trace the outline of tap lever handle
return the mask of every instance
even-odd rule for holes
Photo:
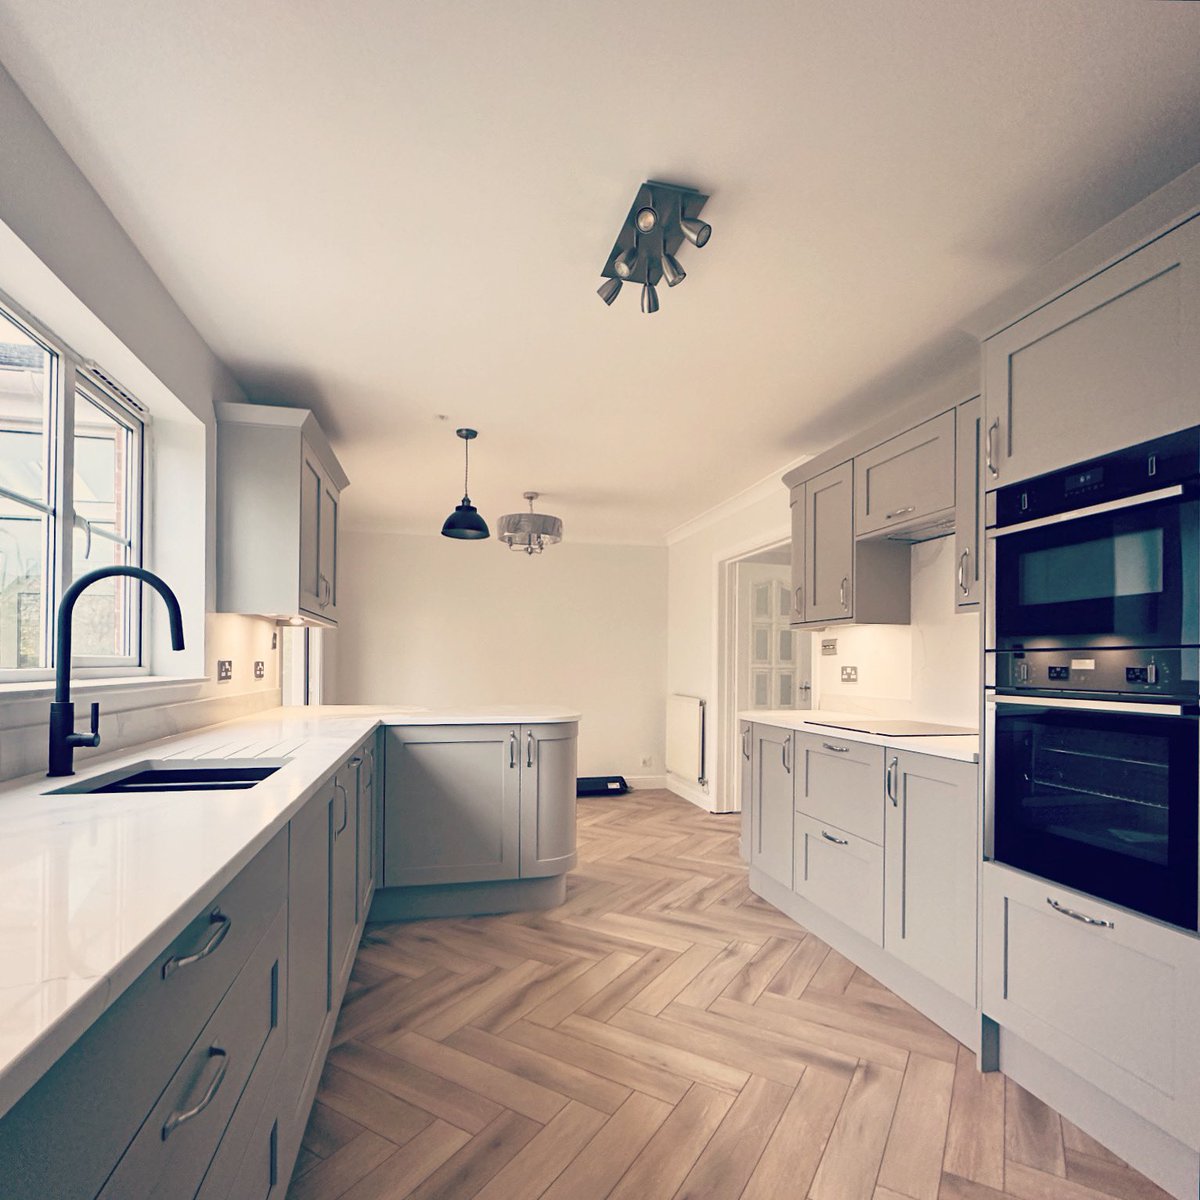
[[[99,702],[92,702],[90,706],[90,731],[92,735],[96,737],[96,743],[99,744],[99,730],[100,708]]]

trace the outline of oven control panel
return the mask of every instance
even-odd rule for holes
[[[1059,650],[998,651],[988,653],[988,685],[1007,690],[1099,695],[1137,695],[1149,698],[1180,698],[1193,702],[1200,693],[1200,653],[1197,649],[1165,650],[1120,649],[1114,650],[1090,649],[1085,654]]]

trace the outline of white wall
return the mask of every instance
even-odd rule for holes
[[[340,626],[334,641],[332,702],[424,705],[553,704],[581,710],[579,774],[619,774],[642,779],[663,775],[665,700],[666,548],[573,543],[568,539],[537,557],[510,552],[494,540],[461,543],[446,538],[375,531],[344,531],[341,543]]]
[[[166,651],[158,601],[152,596],[147,605],[148,638],[156,671],[185,676],[211,675],[217,658],[233,658],[236,678],[229,684],[188,684],[147,691],[112,686],[103,693],[105,749],[231,717],[278,701],[278,667],[270,645],[271,627],[258,619],[210,614],[215,566],[213,487],[215,476],[215,400],[245,399],[232,376],[195,329],[105,205],[6,72],[0,66],[0,138],[7,168],[0,194],[0,289],[84,357],[93,359],[128,388],[151,410],[156,462],[149,481],[153,528],[148,544],[149,564],[179,591],[189,649],[180,656]],[[19,697],[6,685],[0,687],[0,779],[22,774],[44,763],[47,701]],[[266,680],[252,680],[253,658],[267,662]]]

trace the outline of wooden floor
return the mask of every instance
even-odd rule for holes
[[[737,846],[738,817],[709,815],[665,792],[639,792],[627,797],[580,801],[580,866],[570,875],[567,903],[550,913],[373,927],[364,938],[288,1200],[468,1200],[658,1200],[898,1200],[1163,1198],[1167,1195],[1011,1081],[977,1073],[973,1058],[950,1037],[835,952],[749,892]]]

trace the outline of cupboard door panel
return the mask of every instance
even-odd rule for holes
[[[804,537],[807,558],[804,579],[804,600],[805,618],[808,622],[852,617],[854,546],[853,511],[853,463],[847,462],[807,482],[805,490],[805,514]]]
[[[315,459],[304,451],[301,464],[300,521],[300,606],[313,614],[321,611],[322,590],[320,581],[322,572],[321,537],[321,522],[324,487],[323,474]]]
[[[908,526],[933,514],[953,508],[955,501],[955,412],[951,410],[921,424],[856,457],[854,465],[855,502],[854,524],[856,536]]]
[[[751,864],[778,882],[792,887],[794,779],[794,743],[791,731],[755,723],[753,727],[753,800]]]
[[[977,766],[918,754],[888,750],[886,870],[887,908],[885,945],[888,951],[945,989],[974,1005],[976,994],[976,942],[978,833]]]
[[[521,877],[532,877],[558,874],[576,864],[577,725],[559,723],[520,727]]]
[[[742,859],[748,863],[751,863],[754,832],[753,749],[753,725],[749,722],[742,720],[739,724],[738,752],[739,756],[739,798],[741,813],[740,848]]]
[[[958,407],[956,423],[956,487],[957,497],[955,539],[956,561],[955,590],[957,611],[977,610],[982,598],[982,567],[980,551],[983,544],[983,507],[981,500],[983,461],[983,414],[981,397],[976,397]]]
[[[1200,392],[1200,220],[1192,220],[1063,294],[984,342],[987,480],[989,489],[1111,452],[1195,424]]]
[[[806,514],[805,495],[806,485],[801,484],[791,490],[791,550],[792,554],[791,571],[792,594],[791,599],[791,623],[796,624],[806,621],[805,610],[805,580],[806,558],[805,520]]]
[[[518,727],[497,725],[393,728],[386,730],[384,885],[391,886],[507,879],[519,877],[520,740]]]
[[[357,870],[358,768],[347,765],[338,772],[334,782],[335,800],[331,810],[330,849],[330,905],[331,987],[333,995],[341,995],[340,983],[348,974],[356,950],[355,933],[358,917],[358,893]]]

